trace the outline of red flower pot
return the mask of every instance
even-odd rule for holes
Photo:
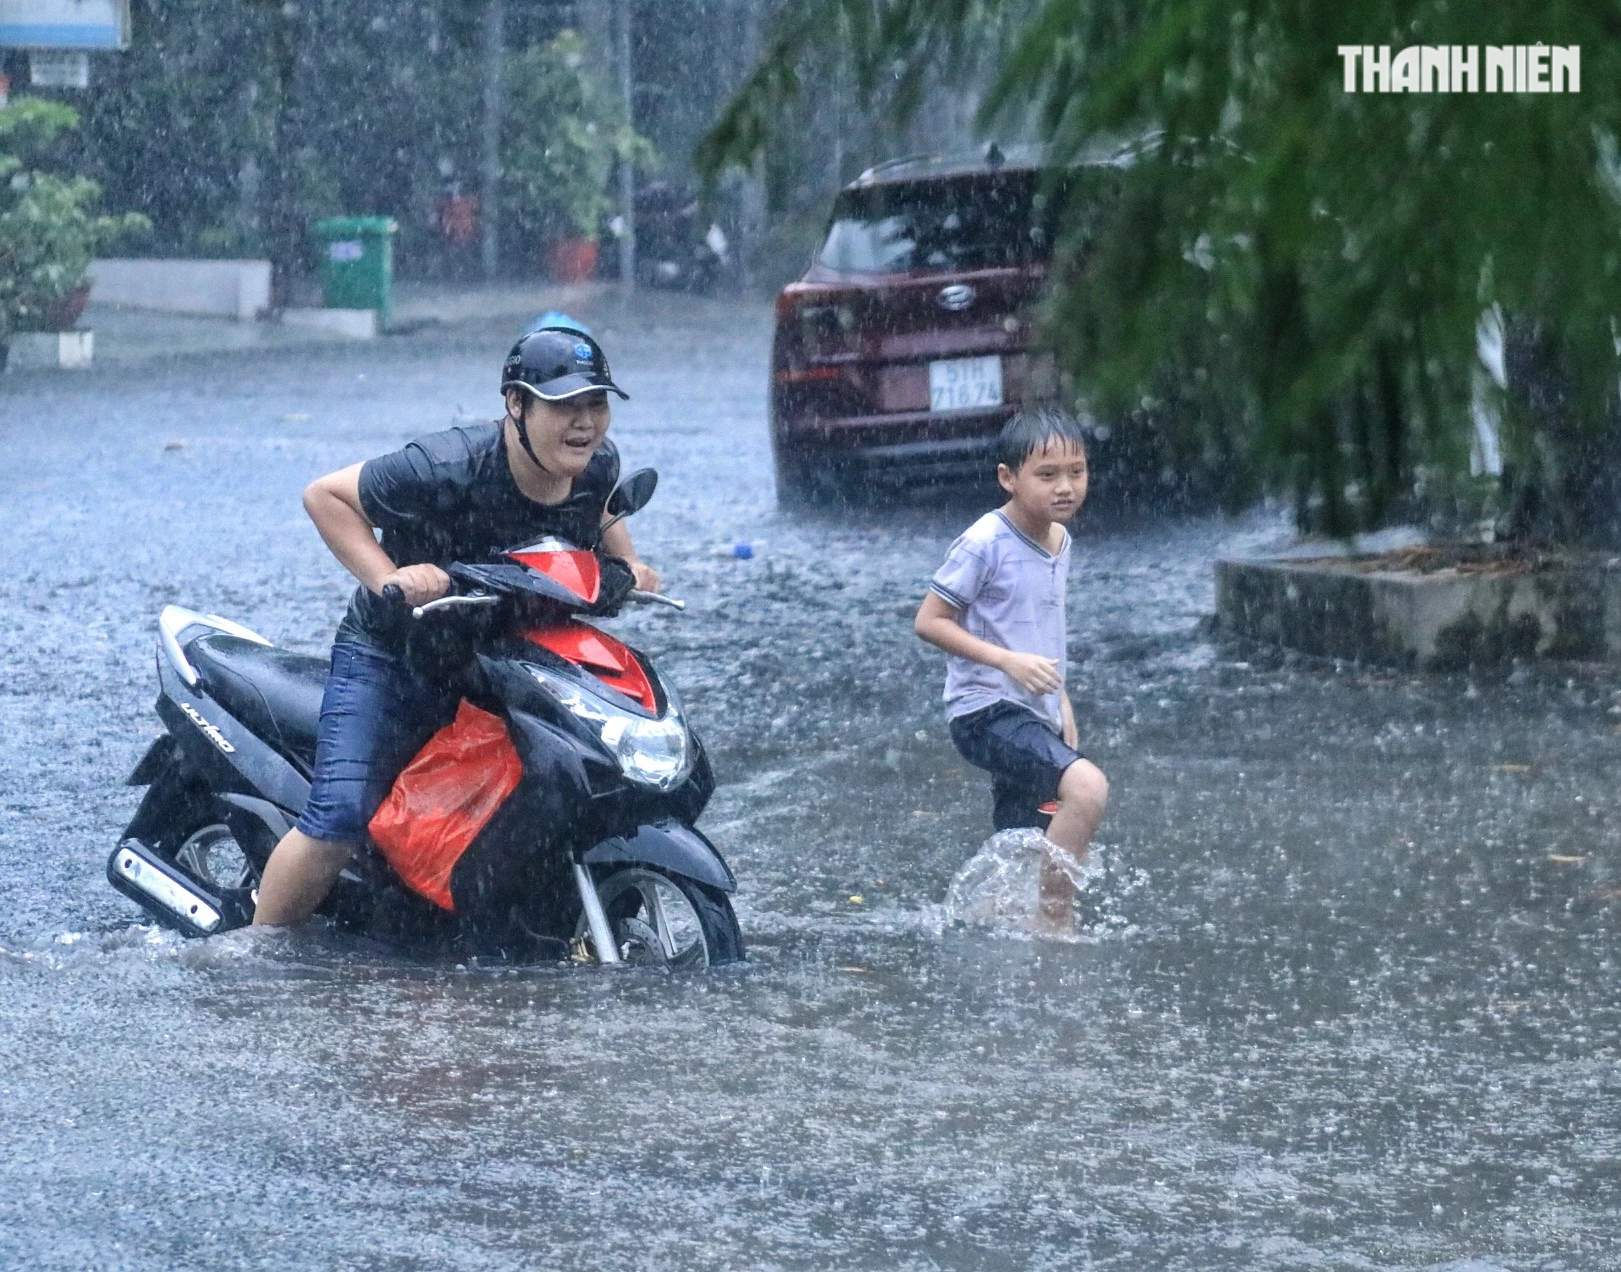
[[[63,332],[72,330],[88,303],[91,295],[91,286],[87,281],[61,297],[51,306],[44,309],[40,317],[41,330],[48,332]]]
[[[440,202],[439,223],[441,235],[453,245],[466,246],[474,244],[479,238],[479,197],[471,195],[448,195]]]
[[[599,249],[596,240],[582,237],[574,237],[555,240],[546,248],[545,257],[546,268],[554,281],[562,283],[578,283],[586,281],[594,276],[598,261]]]

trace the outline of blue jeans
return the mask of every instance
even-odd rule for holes
[[[374,646],[344,640],[333,645],[330,672],[321,707],[311,791],[296,828],[316,840],[356,844],[364,840],[370,820],[398,776],[427,740],[454,717],[458,697],[423,683],[400,658]]]

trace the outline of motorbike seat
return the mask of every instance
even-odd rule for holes
[[[198,672],[203,689],[253,733],[286,756],[301,761],[306,771],[313,763],[320,708],[328,673],[328,661],[222,634],[208,634],[187,645],[186,656]]]

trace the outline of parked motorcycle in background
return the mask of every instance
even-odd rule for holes
[[[709,294],[721,281],[732,262],[731,244],[720,225],[703,217],[701,201],[686,190],[669,182],[655,181],[640,188],[635,195],[636,238],[636,282],[642,286]],[[607,225],[607,238],[620,239],[625,231],[623,218],[616,215]],[[616,253],[606,253],[607,258],[616,259]]]

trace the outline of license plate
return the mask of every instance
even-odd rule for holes
[[[1000,356],[993,356],[934,361],[929,364],[930,408],[934,413],[1000,406],[1003,402],[1002,368]]]

